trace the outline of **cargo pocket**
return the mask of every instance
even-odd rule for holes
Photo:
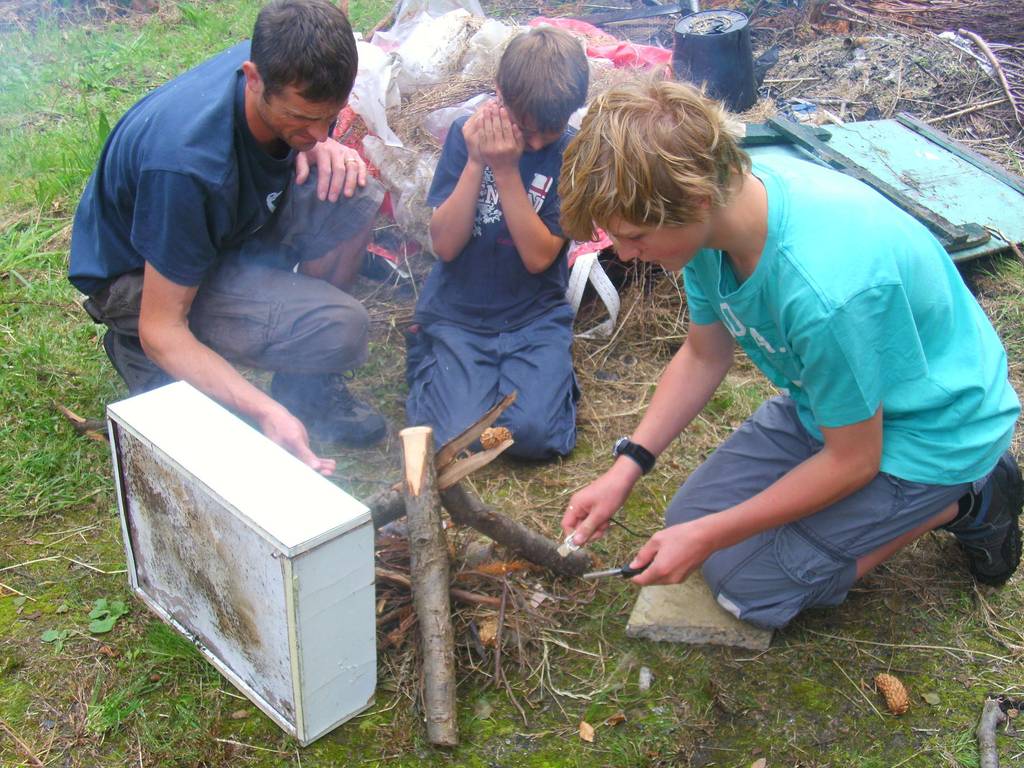
[[[773,545],[775,557],[781,570],[796,583],[809,587],[822,585],[832,580],[854,560],[821,540],[800,523],[792,523],[782,527],[777,531]]]
[[[199,292],[195,299],[189,318],[189,326],[196,338],[232,362],[263,368],[261,361],[269,345],[270,329],[275,326],[280,310],[279,304],[218,291]]]
[[[119,333],[137,336],[143,284],[143,274],[140,269],[120,276],[110,284],[103,295],[98,295],[98,306],[102,321]]]

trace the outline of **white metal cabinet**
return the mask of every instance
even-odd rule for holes
[[[376,681],[373,530],[367,508],[187,383],[179,382],[108,406],[108,417],[119,506],[132,590],[158,615],[193,641],[203,655],[252,701],[303,745],[309,743],[371,705]]]

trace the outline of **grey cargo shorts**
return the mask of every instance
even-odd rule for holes
[[[945,486],[920,484],[880,473],[867,486],[819,512],[795,522],[763,532],[737,544],[713,553],[703,565],[703,575],[720,605],[739,618],[764,627],[782,627],[806,607],[836,605],[843,601],[855,580],[857,560],[931,519],[970,490],[980,491],[987,477],[970,483]],[[769,399],[692,474],[676,493],[665,512],[666,526],[683,523],[733,506],[754,496],[798,464],[822,449],[823,445],[806,431],[799,419],[795,403],[788,396]]]
[[[361,302],[327,282],[292,271],[297,263],[324,255],[343,242],[364,233],[371,226],[385,192],[373,178],[351,198],[340,197],[336,204],[317,200],[315,167],[305,184],[290,186],[284,207],[268,225],[236,249],[223,254],[220,263],[200,285],[189,313],[189,327],[198,339],[231,362],[260,369],[305,374],[340,373],[360,366],[366,359],[369,321]],[[85,303],[91,317],[111,328],[103,342],[111,360],[133,394],[170,382],[170,378],[146,357],[137,338],[143,274],[141,270],[121,275]]]

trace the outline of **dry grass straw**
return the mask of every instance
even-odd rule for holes
[[[495,78],[470,78],[458,76],[451,81],[418,91],[403,101],[401,105],[390,109],[387,114],[388,122],[392,129],[409,148],[438,152],[441,144],[421,126],[423,119],[433,112],[439,109],[458,105],[477,95],[493,90]]]

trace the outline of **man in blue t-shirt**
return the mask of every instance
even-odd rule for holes
[[[783,626],[804,608],[842,602],[855,580],[927,531],[942,527],[958,538],[973,576],[983,584],[1002,585],[1018,567],[1022,548],[1018,520],[1024,500],[1020,469],[1008,450],[1019,411],[1018,399],[1008,381],[1006,353],[991,325],[939,243],[924,226],[856,179],[789,156],[752,163],[726,130],[722,108],[682,82],[612,89],[596,101],[566,154],[562,172],[563,226],[578,239],[598,224],[611,235],[621,258],[656,262],[670,270],[683,270],[690,320],[686,342],[665,370],[646,413],[633,434],[616,442],[613,467],[571,498],[561,523],[579,545],[602,534],[640,476],[653,468],[656,455],[698,415],[728,372],[736,344],[783,393],[764,404],[685,481],[666,510],[666,528],[650,538],[629,565],[642,570],[636,584],[678,583],[699,566],[720,605],[738,617],[768,627]]]
[[[457,120],[450,130],[426,201],[434,208],[430,226],[433,248],[439,259],[426,282],[416,308],[417,332],[409,334],[407,419],[410,423],[431,425],[439,445],[456,435],[514,390],[518,399],[496,422],[512,431],[515,442],[509,453],[537,460],[570,453],[575,444],[576,386],[571,353],[573,312],[565,300],[567,279],[566,240],[560,228],[557,182],[563,152],[571,134],[567,128],[570,115],[584,103],[589,75],[586,57],[579,40],[561,30],[542,26],[513,39],[502,56],[497,73],[498,98],[480,107],[471,117]]]
[[[348,393],[342,375],[365,361],[369,318],[361,304],[343,290],[356,275],[383,193],[356,152],[330,138],[332,127],[352,88],[357,70],[355,39],[346,16],[328,0],[275,0],[260,11],[251,41],[229,49],[146,95],[123,116],[110,134],[76,212],[72,235],[69,278],[88,298],[85,305],[93,319],[108,326],[103,347],[133,394],[180,378],[257,423],[264,434],[322,473],[331,473],[335,462],[314,455],[308,438],[357,444],[376,442],[386,432],[383,417]],[[275,371],[269,395],[246,380],[231,363]]]

